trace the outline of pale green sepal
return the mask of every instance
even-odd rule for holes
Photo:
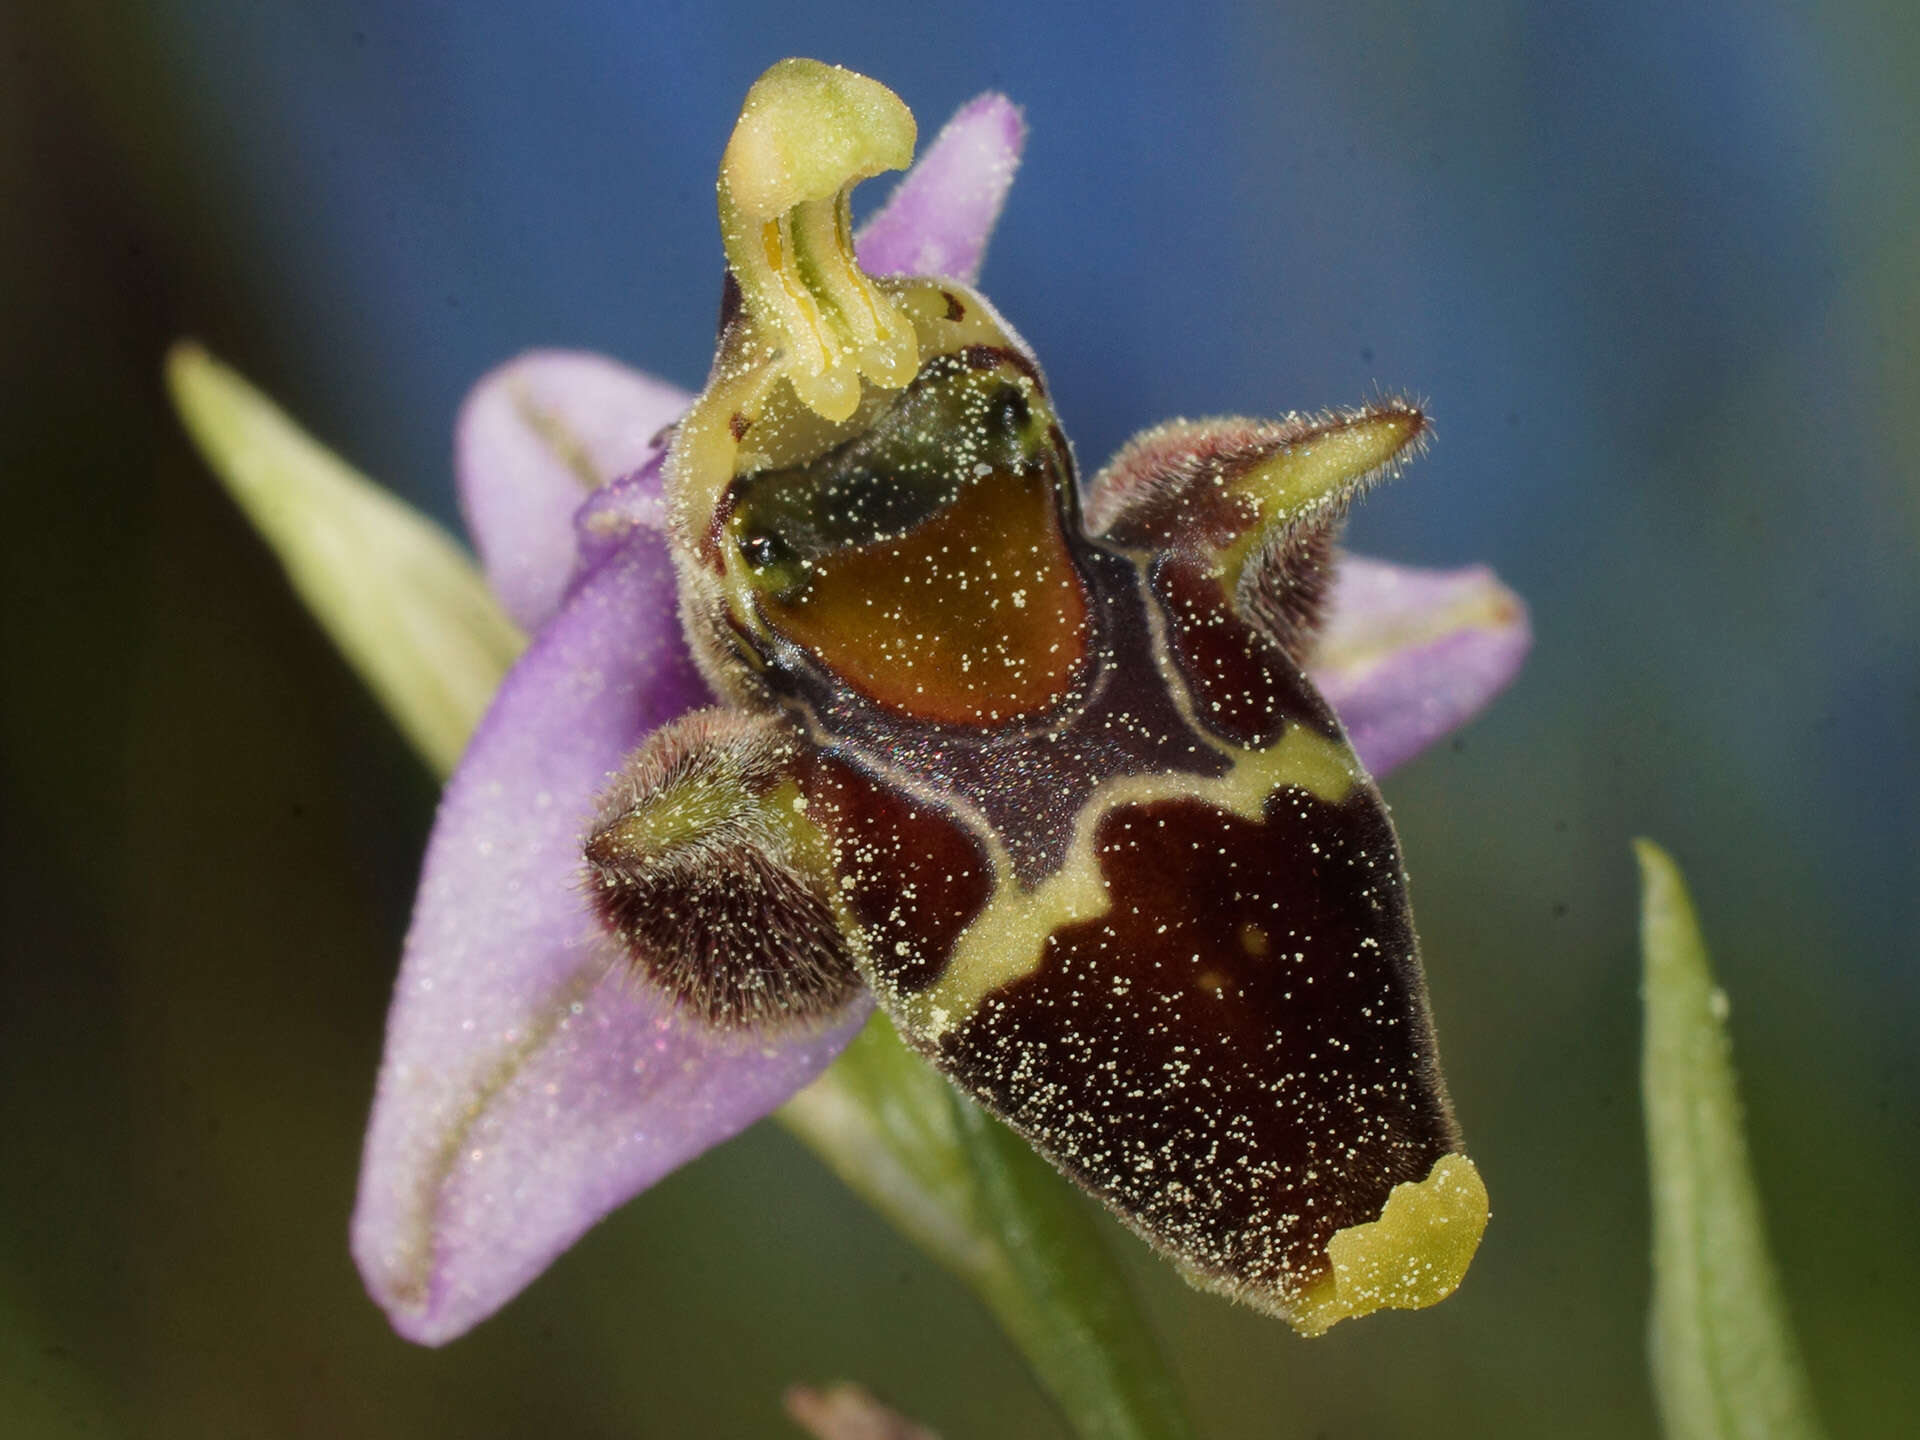
[[[171,395],[196,445],[284,565],[296,591],[409,739],[441,777],[449,773],[507,670],[527,642],[495,600],[474,562],[440,527],[359,474],[301,430],[262,394],[196,345],[180,344],[167,356],[166,373]]]
[[[1649,1337],[1654,1389],[1667,1440],[1814,1440],[1821,1431],[1765,1240],[1761,1208],[1751,1173],[1726,1024],[1727,998],[1715,983],[1684,880],[1671,858],[1652,842],[1635,841],[1642,878],[1645,1031],[1642,1075],[1652,1191],[1654,1288]]]
[[[1172,1379],[1126,1282],[1119,1274],[1088,1203],[1019,1138],[963,1097],[900,1041],[887,1018],[877,1015],[829,1070],[779,1112],[784,1124],[815,1150],[843,1181],[920,1247],[967,1283],[983,1300],[1082,1440],[1179,1440],[1192,1434]]]

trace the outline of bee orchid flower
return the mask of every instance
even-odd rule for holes
[[[659,976],[625,963],[582,853],[615,790],[635,781],[633,756],[734,697],[721,694],[689,643],[664,479],[672,434],[694,396],[599,356],[550,350],[521,357],[483,379],[462,411],[455,446],[462,508],[493,593],[529,638],[449,779],[429,843],[389,1020],[352,1230],[353,1252],[370,1291],[403,1336],[430,1345],[453,1339],[498,1309],[603,1216],[672,1170],[767,1114],[819,1075],[871,1016],[869,987],[828,976],[800,1024],[720,1025]],[[1530,641],[1523,606],[1483,568],[1430,572],[1340,555],[1305,672],[1338,714],[1357,756],[1375,776],[1405,761],[1481,709],[1516,673]],[[855,253],[865,274],[974,278],[1017,165],[1025,131],[1008,100],[988,94],[960,109],[857,238]],[[744,921],[712,933],[684,931],[690,964],[721,965],[762,941]],[[730,856],[700,850],[672,882],[723,904]]]

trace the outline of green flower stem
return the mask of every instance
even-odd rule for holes
[[[986,1304],[1083,1440],[1171,1440],[1192,1435],[1170,1375],[1130,1291],[1119,1275],[1087,1202],[1017,1136],[962,1096],[904,1045],[889,1022],[877,1015],[830,1070],[781,1110],[780,1119],[815,1150],[843,1180],[920,1247],[970,1285]]]
[[[1649,1339],[1654,1388],[1667,1440],[1815,1440],[1822,1435],[1765,1239],[1760,1203],[1751,1172],[1726,1026],[1727,996],[1716,986],[1685,882],[1669,855],[1642,839],[1634,843],[1641,870],[1645,1021],[1643,1086],[1652,1191],[1654,1288]]]
[[[973,1286],[1083,1440],[1178,1440],[1191,1434],[1157,1347],[1082,1198],[1013,1134],[978,1110],[901,1043],[885,1019],[877,1018],[830,1069],[779,1115],[852,1188],[916,1244]],[[297,591],[437,776],[445,779],[525,639],[501,610],[472,561],[451,536],[329,453],[242,378],[193,345],[180,345],[167,358],[167,379],[177,408],[204,456],[280,559]]]

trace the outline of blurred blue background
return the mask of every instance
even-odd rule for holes
[[[1391,779],[1457,1108],[1494,1193],[1494,1226],[1464,1291],[1432,1313],[1382,1316],[1312,1343],[1185,1287],[1115,1231],[1208,1437],[1646,1436],[1654,1425],[1642,1365],[1647,1263],[1630,835],[1655,835],[1687,866],[1729,991],[1758,1173],[1816,1389],[1837,1437],[1897,1434],[1919,1409],[1920,1185],[1920,566],[1920,16],[1906,0],[1830,3],[1162,6],[178,3],[0,10],[0,637],[5,997],[0,998],[0,1431],[17,1436],[775,1436],[787,1382],[857,1377],[954,1439],[1060,1434],[1044,1401],[971,1297],[860,1208],[788,1137],[764,1125],[644,1195],[475,1336],[435,1353],[398,1342],[360,1291],[343,1240],[383,1011],[434,791],[182,442],[157,383],[165,344],[195,334],[366,471],[450,521],[452,413],[482,370],[536,343],[598,348],[691,387],[708,360],[720,267],[711,178],[741,96],[761,68],[790,52],[845,63],[895,87],[930,134],[962,100],[994,87],[1025,106],[1032,137],[982,284],[1041,354],[1085,466],[1167,415],[1307,409],[1404,389],[1431,399],[1440,445],[1355,518],[1352,547],[1413,563],[1491,562],[1531,603],[1538,649],[1517,685],[1476,727]]]

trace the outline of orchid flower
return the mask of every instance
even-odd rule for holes
[[[872,997],[856,993],[824,1024],[771,1034],[705,1026],[647,979],[609,962],[606,938],[582,881],[582,843],[610,779],[653,733],[716,700],[683,634],[661,477],[670,431],[694,397],[601,356],[545,350],[508,363],[479,383],[460,416],[455,448],[462,509],[495,597],[531,640],[501,685],[446,787],[429,845],[393,1002],[352,1229],[353,1251],[369,1289],[403,1336],[431,1345],[455,1338],[502,1306],[602,1217],[661,1177],[765,1115],[819,1076],[870,1018]],[[1530,641],[1523,607],[1487,570],[1427,571],[1341,556],[1334,575],[1329,617],[1306,668],[1375,775],[1404,762],[1477,712],[1515,675]],[[858,262],[868,273],[975,277],[1017,165],[1025,133],[1014,105],[990,93],[960,109],[857,239]]]

